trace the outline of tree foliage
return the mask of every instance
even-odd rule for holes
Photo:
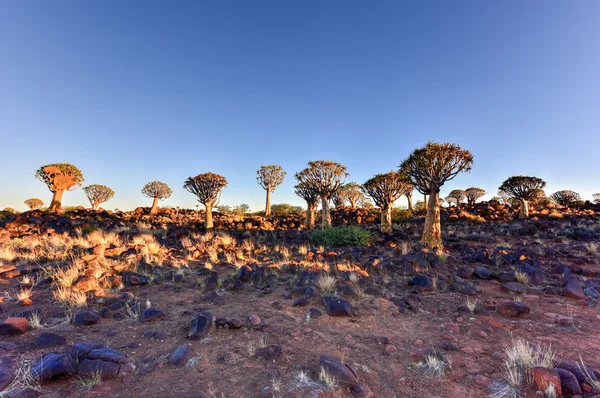
[[[404,176],[398,172],[390,171],[389,173],[376,175],[364,183],[362,187],[366,195],[372,198],[375,205],[383,209],[389,207],[409,190],[413,189],[412,185],[408,184]]]
[[[114,195],[114,191],[108,187],[103,185],[94,184],[83,188],[83,190],[89,201],[93,209],[97,209],[100,204],[106,202],[111,199]]]
[[[599,204],[600,204],[600,193],[595,193],[597,194],[593,194],[594,203]]]
[[[299,183],[306,183],[313,187],[319,195],[328,198],[342,186],[349,174],[347,172],[345,166],[333,161],[324,161],[310,161],[309,166],[295,175]]]
[[[447,197],[447,199],[449,199],[454,202],[457,206],[461,204],[467,198],[466,193],[464,190],[456,189],[457,190],[452,190]]]
[[[257,180],[258,184],[266,190],[272,192],[284,181],[286,174],[283,170],[281,166],[275,165],[269,165],[267,166],[261,166],[259,170],[257,170]]]
[[[47,185],[50,191],[54,193],[56,192],[72,190],[77,188],[83,183],[84,179],[83,175],[79,169],[73,165],[66,163],[59,163],[57,164],[51,164],[40,167],[36,172],[35,176]]]
[[[166,183],[158,181],[154,181],[145,185],[142,190],[142,194],[147,197],[152,198],[156,198],[162,200],[164,200],[170,197],[172,193],[172,191]]]
[[[194,177],[189,177],[184,184],[184,189],[195,195],[198,199],[199,202],[205,205],[210,204],[215,205],[219,200],[222,189],[227,185],[227,181],[225,177],[211,172],[200,174]]]
[[[432,191],[438,193],[443,185],[448,181],[456,177],[459,173],[471,170],[473,163],[473,157],[469,150],[465,150],[454,144],[429,142],[424,148],[416,149],[411,154],[400,166],[401,173],[407,176],[416,190],[425,195],[429,195]]]
[[[341,186],[337,191],[332,194],[331,198],[333,203],[336,208],[341,208],[345,207],[348,202],[350,207],[354,208],[358,206],[364,198],[364,194],[361,189],[361,185],[355,182],[351,182]]]
[[[41,199],[37,198],[31,198],[24,201],[24,203],[30,208],[28,209],[32,210],[40,208],[43,206],[44,206],[44,202]]]
[[[480,188],[474,187],[472,187],[465,190],[465,193],[469,206],[473,206],[479,198],[483,197],[486,193],[486,191]]]
[[[511,197],[523,201],[529,201],[534,200],[539,197],[540,193],[539,191],[545,187],[546,183],[541,178],[526,176],[513,176],[504,181],[498,191],[504,193]]]
[[[579,194],[573,191],[569,190],[563,190],[553,193],[549,198],[561,206],[567,206],[571,203],[581,201],[581,198]]]

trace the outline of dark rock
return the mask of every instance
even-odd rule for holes
[[[281,353],[281,346],[279,345],[268,345],[268,346],[261,348],[256,349],[255,353],[255,357],[258,358],[260,357],[265,359],[268,361],[275,361],[280,357]]]
[[[120,364],[125,364],[130,362],[125,353],[116,350],[108,347],[103,347],[91,350],[86,356],[87,359],[96,360],[100,360],[106,362],[112,362]]]
[[[48,348],[62,345],[66,343],[66,338],[62,336],[56,334],[50,333],[42,333],[36,340],[34,344],[35,348]]]
[[[125,285],[129,286],[144,285],[149,284],[149,278],[145,275],[133,272],[123,272],[122,275],[123,281]]]
[[[187,337],[193,340],[198,340],[203,338],[207,335],[209,331],[213,321],[213,315],[209,312],[203,312],[196,315],[192,320],[190,328]]]
[[[412,294],[408,294],[404,299],[406,304],[408,308],[415,312],[418,312],[420,308],[421,299],[418,295]]]
[[[374,394],[368,385],[364,383],[360,383],[352,385],[351,390],[352,394],[357,397],[364,398],[374,398],[375,396]]]
[[[320,365],[327,373],[335,378],[341,385],[346,386],[352,386],[358,383],[358,377],[355,371],[349,366],[331,357],[325,356],[320,356]]]
[[[476,267],[473,273],[473,274],[479,278],[484,279],[489,279],[492,275],[491,270],[490,272],[487,268],[479,266],[480,267]]]
[[[465,267],[461,267],[457,270],[456,275],[463,279],[470,279],[473,277],[473,273],[474,273],[473,269]]]
[[[0,392],[4,391],[7,387],[11,384],[15,377],[10,371],[10,365],[7,363],[2,362],[4,361],[0,361]]]
[[[576,279],[569,279],[563,289],[563,296],[568,297],[575,299],[583,299],[585,296],[583,289],[579,283]]]
[[[297,299],[296,299],[293,304],[294,307],[300,307],[305,306],[309,304],[309,300],[305,297],[301,297]]]
[[[412,278],[410,283],[415,286],[428,289],[433,289],[433,282],[431,278],[425,275],[417,275]]]
[[[0,324],[0,336],[9,336],[18,335],[26,333],[29,328],[29,322],[27,318],[19,317],[15,317],[13,318],[9,318],[4,321]]]
[[[498,305],[497,309],[498,313],[508,317],[522,317],[530,313],[530,308],[525,304],[521,302],[505,302]]]
[[[307,317],[311,319],[315,319],[321,316],[322,314],[323,313],[319,310],[315,308],[310,308],[307,313]]]
[[[191,348],[192,348],[190,344],[186,344],[177,348],[173,351],[169,357],[168,361],[169,365],[176,367],[182,367],[187,363],[191,353]]]
[[[166,333],[156,330],[148,330],[143,333],[143,337],[151,339],[160,340],[164,340],[168,337]]]
[[[524,294],[526,291],[526,287],[522,284],[518,282],[508,282],[500,287],[502,291],[516,293],[520,294]]]
[[[162,311],[152,308],[147,308],[140,314],[139,319],[140,322],[149,322],[158,320],[162,319],[166,317],[166,314]]]
[[[101,348],[102,346],[101,344],[82,342],[83,343],[78,343],[74,345],[70,352],[70,356],[79,363],[85,358],[90,351]]]
[[[326,301],[326,313],[331,316],[352,316],[352,308],[351,304],[347,301],[343,299],[331,299]]]
[[[576,376],[568,370],[559,368],[555,368],[554,371],[559,375],[561,383],[563,393],[567,393],[569,395],[581,395],[582,391],[579,383]]]
[[[113,362],[109,361],[105,361],[97,359],[84,359],[79,366],[79,373],[81,377],[92,377],[96,375],[100,374],[103,380],[115,378],[119,375],[120,368],[121,368],[120,364]]]
[[[75,362],[69,355],[60,353],[48,353],[32,366],[31,372],[34,377],[39,378],[40,381],[45,381],[67,375],[72,373],[76,370]]]
[[[79,326],[89,326],[97,323],[101,318],[100,314],[96,311],[81,311],[74,315],[73,324]]]

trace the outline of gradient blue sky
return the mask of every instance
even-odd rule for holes
[[[263,208],[264,192],[255,181],[255,170],[262,164],[281,164],[289,176],[274,194],[273,203],[304,204],[293,194],[294,174],[310,160],[331,159],[347,165],[353,181],[361,183],[374,174],[395,169],[411,150],[431,140],[454,142],[472,151],[476,159],[473,171],[448,183],[441,193],[477,185],[492,194],[506,177],[519,174],[540,176],[548,182],[547,194],[560,189],[574,189],[587,199],[600,190],[598,163],[600,110],[600,1],[583,1],[306,1],[43,1],[4,0],[0,4],[0,160],[0,207],[26,208],[22,200],[37,196],[49,204],[51,193],[33,176],[38,166],[49,163],[68,162],[80,167],[88,184],[105,184],[117,191],[105,208],[129,209],[152,204],[139,192],[145,183],[158,179],[172,186],[173,196],[162,205],[195,207],[196,198],[181,187],[188,176],[210,171],[224,175],[230,181],[222,196],[222,204],[248,203],[254,211]],[[64,205],[89,205],[81,189],[64,195]]]

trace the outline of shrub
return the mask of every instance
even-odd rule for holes
[[[405,209],[397,207],[393,207],[391,211],[392,218],[392,222],[395,223],[405,222],[410,220],[412,216],[412,211]]]
[[[338,227],[327,228],[323,230],[318,230],[314,231],[309,235],[313,243],[330,247],[351,246],[366,246],[372,243],[373,239],[372,235],[364,229],[356,226],[342,226]]]
[[[271,214],[277,216],[283,216],[301,213],[302,209],[300,206],[294,206],[290,204],[286,204],[285,203],[281,204],[275,204],[271,206]]]

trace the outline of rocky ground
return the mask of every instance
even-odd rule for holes
[[[443,217],[445,251],[428,252],[418,244],[423,222],[421,216],[397,221],[394,234],[378,234],[376,213],[360,210],[333,212],[334,224],[361,224],[376,237],[370,246],[333,248],[312,244],[299,216],[238,218],[216,215],[216,231],[204,231],[198,212],[167,209],[152,218],[144,208],[128,213],[77,211],[61,216],[34,211],[18,215],[4,214],[0,224],[0,353],[0,396],[267,397],[600,397],[600,319],[597,302],[600,297],[600,206],[587,205],[575,210],[539,209],[529,221],[514,221],[515,209],[493,204],[481,204],[475,209],[445,209]]]

